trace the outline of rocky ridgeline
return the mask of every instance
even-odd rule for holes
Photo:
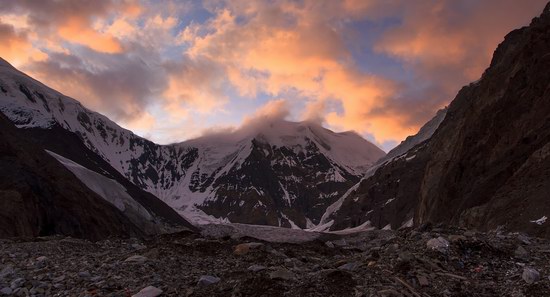
[[[423,228],[428,230],[373,231],[341,236],[326,236],[314,241],[298,244],[264,242],[250,238],[211,238],[189,233],[174,234],[143,241],[136,239],[115,239],[96,242],[63,237],[7,240],[0,241],[0,295],[18,296],[293,296],[547,296],[550,292],[550,246],[548,240],[528,237],[522,234],[478,233],[457,229]]]

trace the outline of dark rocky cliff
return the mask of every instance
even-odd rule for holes
[[[550,215],[550,102],[550,3],[540,17],[534,19],[530,26],[516,30],[507,35],[495,52],[491,64],[480,80],[463,88],[450,105],[446,117],[430,139],[416,146],[405,155],[381,166],[373,176],[362,181],[357,190],[345,200],[335,219],[334,229],[356,226],[368,220],[378,227],[383,227],[388,224],[397,229],[413,217],[416,225],[429,222],[436,223],[459,224],[472,228],[491,229],[502,227],[511,230],[519,230],[550,237],[550,222],[539,224],[531,222]]]
[[[98,239],[114,236],[139,236],[143,234],[141,230],[130,222],[119,210],[86,187],[74,175],[55,159],[45,152],[42,148],[19,137],[15,127],[0,113],[0,237],[31,236],[43,236],[55,234],[60,234],[91,239]]]

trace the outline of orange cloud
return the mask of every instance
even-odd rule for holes
[[[91,28],[89,24],[84,20],[76,18],[69,17],[65,23],[59,27],[58,32],[59,36],[65,40],[87,46],[96,51],[107,53],[118,53],[122,51],[122,46],[118,40],[112,36],[104,33],[101,33]]]
[[[0,44],[0,56],[10,62],[17,67],[25,63],[30,60],[37,61],[41,61],[47,58],[47,55],[39,50],[35,49],[27,38],[27,34],[15,31],[14,27],[0,22],[0,40],[3,40]]]

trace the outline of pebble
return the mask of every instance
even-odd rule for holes
[[[269,274],[270,279],[289,280],[293,280],[295,277],[294,273],[284,268],[280,267],[278,268],[277,268]]]
[[[130,263],[142,264],[145,263],[148,259],[149,258],[140,255],[134,255],[129,257],[123,262]]]
[[[243,255],[248,253],[251,249],[255,249],[264,245],[261,243],[253,242],[251,243],[246,243],[240,244],[235,246],[234,250],[234,254],[237,255]]]
[[[9,265],[5,267],[0,271],[0,280],[11,275],[15,272],[13,266]]]
[[[529,256],[529,252],[522,246],[521,245],[517,247],[517,248],[514,252],[515,257],[517,258],[524,259],[528,257]]]
[[[84,278],[90,278],[91,276],[91,274],[87,271],[81,271],[83,272],[79,272],[78,275],[79,277]]]
[[[137,293],[131,296],[134,297],[155,297],[160,296],[163,292],[162,290],[157,288],[153,286],[149,286],[145,288],[144,288]]]
[[[530,284],[534,283],[540,280],[540,273],[536,270],[532,268],[527,267],[525,268],[524,268],[522,276],[523,280],[527,283]]]
[[[449,249],[449,242],[444,238],[440,236],[440,237],[430,239],[426,244],[428,249],[433,250],[435,250],[442,253],[447,253]]]
[[[21,287],[25,283],[25,279],[21,278],[16,278],[18,279],[13,280],[10,285],[11,289],[15,290],[16,289]]]
[[[261,271],[266,269],[266,267],[261,265],[257,265],[255,264],[248,267],[249,272],[250,271],[255,272]]]
[[[338,269],[342,270],[353,271],[360,267],[361,265],[361,263],[359,262],[349,262],[351,263],[347,263],[338,267]]]
[[[335,246],[331,241],[327,241],[326,240],[325,245],[330,248],[334,248]]]
[[[221,279],[217,277],[208,275],[202,275],[199,279],[197,283],[197,286],[208,286],[214,284],[215,284],[221,281]]]
[[[141,244],[132,244],[131,247],[135,250],[142,250],[146,249],[146,246]]]
[[[422,275],[418,275],[417,278],[418,282],[422,287],[429,286],[429,281],[427,277]]]
[[[11,288],[7,287],[6,287],[2,289],[1,288],[0,293],[3,295],[11,295],[13,291]]]

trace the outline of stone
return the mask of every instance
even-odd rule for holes
[[[91,276],[91,274],[87,271],[81,271],[83,272],[79,272],[78,275],[79,277],[84,278],[90,278]]]
[[[13,266],[9,265],[6,265],[0,272],[0,280],[11,275],[15,272]]]
[[[462,241],[466,241],[467,240],[466,236],[462,235],[449,235],[448,237],[450,242],[455,243]]]
[[[22,287],[25,282],[25,279],[21,278],[16,278],[18,279],[13,280],[10,285],[11,289],[15,290],[16,289]]]
[[[217,277],[208,275],[202,275],[199,279],[197,283],[197,286],[208,286],[214,284],[215,284],[221,281],[221,279]]]
[[[6,288],[2,288],[0,291],[0,294],[3,295],[10,295],[14,292],[13,291],[10,287],[4,287]]]
[[[540,280],[540,273],[536,270],[532,268],[527,267],[523,269],[522,278],[526,283],[531,284],[536,282]]]
[[[359,262],[349,262],[351,263],[347,263],[338,267],[338,269],[350,271],[354,271],[355,270],[361,266],[361,263]]]
[[[48,258],[44,256],[39,256],[41,257],[36,258],[36,262],[35,263],[36,267],[41,268],[43,268],[47,266],[47,264]]]
[[[514,252],[515,257],[517,258],[524,259],[528,257],[529,256],[529,252],[522,246],[521,245],[517,247],[517,248]]]
[[[440,237],[430,239],[426,244],[428,249],[437,251],[441,253],[447,253],[449,248],[449,242],[444,238],[440,236]]]
[[[144,288],[137,293],[131,296],[134,297],[155,297],[160,296],[163,292],[162,290],[157,288],[153,286],[149,286],[145,288]]]
[[[56,277],[52,279],[52,282],[56,283],[63,282],[61,281],[65,280],[65,276],[63,274],[62,276]]]
[[[149,258],[139,255],[134,255],[129,257],[123,262],[130,263],[141,264],[145,263],[148,259]]]
[[[389,253],[396,253],[399,249],[399,245],[397,244],[391,244],[387,246],[386,251]]]
[[[336,246],[341,247],[349,246],[348,245],[348,244],[346,240],[342,238],[343,239],[336,240],[331,242]]]
[[[139,250],[137,251],[141,250],[146,249],[146,246],[145,245],[134,243],[136,244],[132,244],[131,247],[135,250]]]
[[[475,236],[475,232],[471,231],[465,231],[463,234],[464,236],[469,237],[473,237]]]
[[[418,275],[417,278],[419,285],[423,287],[428,286],[429,286],[429,281],[427,277],[422,275]]]
[[[518,241],[519,241],[524,244],[526,245],[530,245],[531,243],[530,238],[527,236],[523,234],[519,234],[517,237]]]
[[[331,241],[327,241],[326,240],[325,245],[330,248],[334,248],[335,246]]]
[[[250,271],[255,272],[261,271],[266,269],[266,267],[261,265],[257,265],[255,264],[248,267],[249,272]]]
[[[243,255],[248,253],[251,249],[255,249],[264,245],[261,243],[251,242],[253,243],[246,243],[240,244],[235,246],[234,251],[233,253],[236,255]]]
[[[270,273],[269,276],[271,279],[278,280],[293,280],[295,277],[294,273],[284,268],[280,267]]]

